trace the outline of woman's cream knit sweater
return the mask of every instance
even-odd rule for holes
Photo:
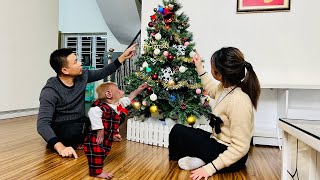
[[[240,87],[237,87],[224,98],[219,102],[217,101],[224,89],[221,84],[215,84],[211,77],[212,77],[208,72],[201,77],[202,83],[209,96],[216,100],[213,104],[213,113],[217,116],[221,118],[223,122],[221,125],[221,133],[217,134],[213,131],[212,137],[223,143],[228,145],[228,148],[222,153],[214,160],[210,163],[202,167],[210,174],[208,175],[213,175],[217,170],[221,170],[222,168],[227,167],[241,159],[245,155],[248,153],[250,146],[251,139],[253,135],[254,127],[254,108],[250,99],[248,95],[242,91]],[[198,67],[197,70],[198,74],[203,74],[205,71],[203,67]],[[230,90],[233,88],[229,88],[229,92]]]

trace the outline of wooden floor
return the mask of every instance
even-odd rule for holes
[[[4,120],[0,120],[0,179],[25,179],[97,179],[88,176],[88,167],[86,157],[81,150],[77,151],[79,159],[67,158],[62,158],[55,153],[46,149],[46,144],[36,130],[36,116],[28,116],[19,118]],[[179,169],[177,162],[168,160],[168,149],[122,140],[124,141],[114,143],[111,151],[105,162],[104,170],[115,174],[113,179],[138,180],[180,180],[189,179],[190,171],[186,171]],[[253,146],[250,151],[249,158],[246,165],[246,169],[233,173],[218,174],[211,177],[210,180],[227,179],[275,180],[280,179],[281,163],[281,154],[279,149],[275,147]],[[125,137],[125,123],[120,130],[123,137]]]

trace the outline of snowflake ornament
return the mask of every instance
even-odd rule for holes
[[[186,47],[183,45],[173,45],[174,48],[177,49],[177,56],[184,56],[185,54]]]
[[[171,69],[171,67],[167,67],[166,69],[161,69],[161,70],[163,74],[160,78],[166,83],[168,83],[169,80],[172,80],[172,75],[174,74]]]

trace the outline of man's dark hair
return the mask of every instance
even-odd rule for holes
[[[67,65],[67,57],[71,54],[73,53],[72,49],[66,48],[61,48],[63,49],[58,49],[51,53],[50,58],[50,64],[51,66],[58,75],[62,74],[61,73],[61,69]]]

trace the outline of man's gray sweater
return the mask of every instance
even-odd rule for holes
[[[97,70],[88,70],[84,69],[80,75],[74,79],[74,85],[71,87],[66,86],[60,79],[58,76],[49,78],[46,84],[42,90],[39,98],[40,104],[37,125],[37,131],[43,138],[51,146],[58,142],[56,135],[52,129],[51,125],[56,122],[61,123],[61,122],[82,121],[85,115],[85,90],[87,83],[89,83],[100,80],[115,72],[121,65],[121,64],[117,58],[114,62],[108,65],[101,69]]]

